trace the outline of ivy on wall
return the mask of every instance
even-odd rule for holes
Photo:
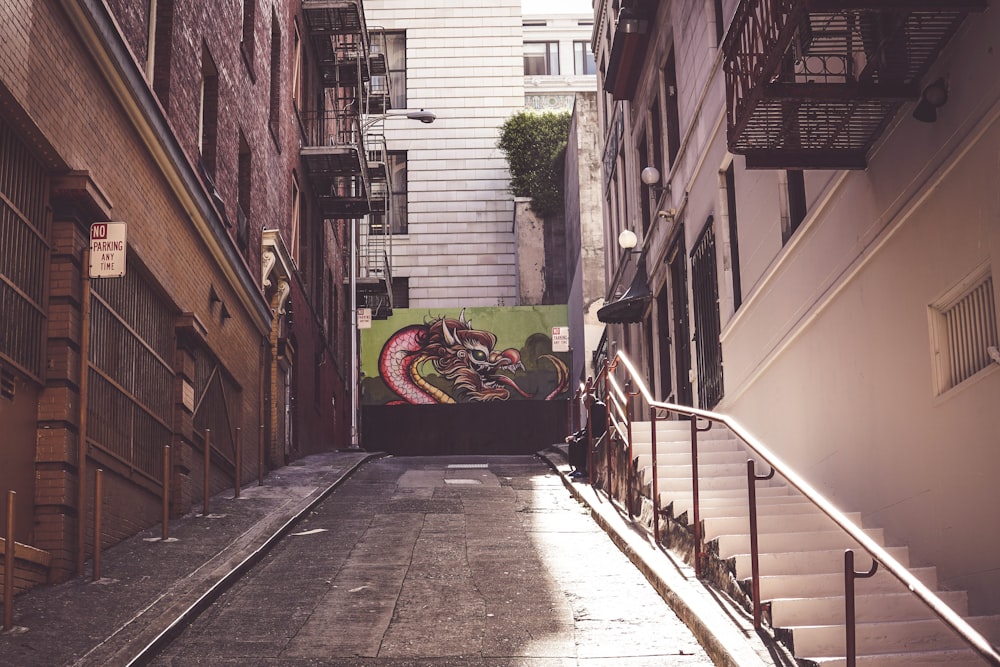
[[[512,116],[501,127],[497,146],[505,154],[511,176],[510,190],[515,196],[531,198],[534,212],[543,217],[560,212],[563,204],[564,161],[571,116],[569,112],[542,112],[522,111]]]

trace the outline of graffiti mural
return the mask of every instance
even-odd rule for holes
[[[534,307],[528,308],[464,309],[453,315],[424,313],[418,322],[412,321],[419,311],[397,311],[380,327],[365,331],[362,340],[364,378],[362,382],[363,403],[371,405],[471,403],[516,400],[551,400],[565,397],[568,387],[568,353],[552,353],[549,329],[539,332],[539,325],[562,312],[564,322],[565,307]],[[495,322],[507,335],[522,336],[519,347],[500,345],[498,331],[472,325],[476,312]],[[507,318],[496,318],[500,310],[506,311]],[[373,357],[372,348],[378,346],[378,354]]]

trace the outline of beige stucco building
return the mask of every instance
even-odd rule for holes
[[[910,545],[913,563],[936,566],[942,588],[968,590],[972,614],[1000,612],[1000,533],[991,528],[1000,493],[994,474],[1000,466],[1000,372],[995,271],[1000,270],[1000,200],[996,183],[1000,128],[1000,84],[995,63],[1000,14],[992,3],[914,3],[889,17],[872,7],[832,18],[850,24],[858,40],[836,70],[819,63],[823,37],[815,17],[783,44],[744,40],[760,48],[760,70],[773,78],[754,82],[739,71],[736,37],[758,25],[787,20],[755,0],[596,3],[595,49],[599,72],[609,301],[631,283],[638,257],[618,250],[615,241],[624,228],[636,232],[651,293],[630,322],[608,324],[609,352],[625,350],[643,370],[659,398],[730,413],[843,510],[860,512],[866,525],[884,528],[892,543]],[[870,111],[867,130],[858,116],[835,117],[822,94]],[[926,50],[916,54],[914,35],[936,22],[949,27],[925,40]],[[789,15],[809,17],[805,2],[785,2]],[[650,188],[640,176],[647,165],[658,168]],[[773,95],[782,100],[767,108],[774,125],[758,117]],[[938,106],[932,120],[920,94]],[[875,24],[883,41],[873,47]],[[780,95],[766,86],[787,85]]]

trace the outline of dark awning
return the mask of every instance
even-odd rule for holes
[[[647,308],[652,299],[652,294],[647,282],[645,257],[643,256],[637,264],[632,283],[621,298],[600,308],[597,313],[599,321],[606,323],[636,323],[641,322]]]

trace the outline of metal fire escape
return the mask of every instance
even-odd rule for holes
[[[373,77],[385,78],[386,67],[384,53],[373,55],[361,0],[303,0],[302,11],[306,29],[323,86],[322,108],[312,113],[301,113],[303,142],[300,154],[319,208],[324,218],[357,221],[385,208],[382,198],[385,169],[373,155],[379,151],[367,148],[365,114],[372,112],[370,86]],[[391,310],[389,254],[381,248],[376,262],[365,261],[373,253],[367,244],[380,242],[356,221],[352,226],[351,242],[357,244],[358,262],[353,282],[357,285],[358,307],[368,307],[385,318]],[[352,283],[350,264],[345,262],[345,282]]]
[[[747,168],[826,169],[865,169],[869,152],[903,102],[919,99],[922,78],[969,12],[984,11],[987,0],[741,0],[723,47],[727,95],[728,146],[731,152],[746,156]]]

